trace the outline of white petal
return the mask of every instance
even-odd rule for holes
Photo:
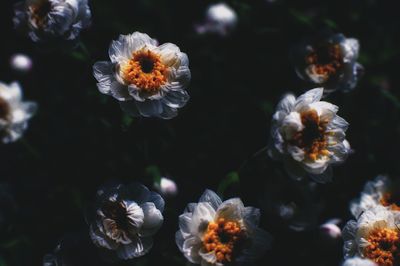
[[[192,231],[196,232],[199,235],[201,235],[207,227],[209,222],[214,220],[215,215],[215,211],[213,207],[207,202],[200,202],[196,207],[194,210],[192,218]]]
[[[312,109],[316,110],[321,120],[328,120],[328,121],[332,120],[335,115],[339,109],[338,106],[332,104],[324,101],[318,101],[320,102],[315,102],[310,104],[309,107]]]
[[[210,252],[206,253],[201,250],[200,251],[199,253],[200,255],[204,261],[210,264],[215,264],[217,260],[216,255],[215,257],[215,252]],[[204,265],[203,262],[202,265]]]
[[[217,211],[217,217],[219,218],[221,217],[226,219],[235,221],[240,220],[243,218],[243,214],[245,209],[243,203],[240,198],[234,198],[223,202],[219,207]]]
[[[13,82],[9,85],[5,84],[0,82],[0,97],[6,101],[14,103],[20,102],[22,97],[22,92],[21,87],[18,82]]]
[[[165,206],[165,202],[163,198],[158,193],[154,192],[150,192],[150,198],[148,200],[149,202],[153,202],[156,208],[162,213],[164,210]]]
[[[138,238],[133,242],[127,245],[120,245],[118,249],[117,248],[117,253],[118,257],[125,260],[134,258],[142,256],[149,252],[149,251],[153,245],[153,241],[151,237],[147,237],[149,238]]]
[[[185,240],[182,247],[182,251],[185,257],[192,263],[200,263],[201,259],[200,254],[199,256],[199,251],[202,245],[202,244],[201,240],[197,237],[192,237]]]
[[[120,101],[127,101],[132,99],[131,95],[129,95],[128,87],[120,83],[116,80],[114,80],[110,85],[110,91],[109,93],[116,99]],[[100,91],[100,86],[99,89]]]
[[[360,46],[358,40],[353,38],[346,38],[341,44],[342,47],[344,51],[344,57],[343,59],[345,63],[353,61],[357,59],[358,57],[359,50]]]
[[[213,191],[208,189],[206,189],[204,193],[202,195],[199,200],[199,202],[208,202],[216,211],[220,205],[221,205],[222,201],[220,197]]]
[[[137,232],[142,226],[143,225],[145,221],[144,220],[145,216],[144,211],[136,202],[132,201],[124,200],[122,203],[126,209],[126,213],[129,223],[133,230]]]
[[[354,258],[350,258],[343,262],[342,266],[378,266],[377,264],[372,261],[371,260],[358,257],[352,257]]]
[[[295,96],[292,94],[288,94],[283,97],[283,98],[279,103],[277,106],[276,111],[280,111],[287,115],[287,114],[291,113],[294,107],[296,100]]]
[[[302,124],[301,118],[299,113],[297,112],[291,112],[290,114],[285,117],[282,123],[281,128],[281,133],[283,136],[285,140],[291,140],[297,132],[301,131],[304,127]]]
[[[305,158],[305,151],[300,148],[296,146],[288,145],[287,146],[287,151],[292,157],[295,161],[302,162]]]
[[[162,98],[162,102],[168,106],[172,108],[180,108],[184,106],[190,98],[188,94],[185,90],[176,90],[178,91],[173,91],[169,92]]]
[[[161,102],[156,100],[146,100],[148,101],[140,102],[136,102],[136,105],[140,114],[145,117],[150,117],[154,116],[156,117],[160,115],[162,113],[163,109]]]
[[[295,106],[295,109],[298,110],[305,106],[315,102],[319,102],[323,95],[323,88],[316,88],[311,90],[310,90],[305,93],[297,98]]]
[[[139,206],[143,209],[144,217],[144,222],[140,231],[141,236],[150,236],[156,233],[159,229],[163,223],[164,218],[160,211],[156,208],[153,202],[148,202],[141,205]]]

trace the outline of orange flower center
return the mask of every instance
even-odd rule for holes
[[[40,28],[44,26],[44,25],[47,21],[47,16],[51,9],[52,8],[51,3],[49,0],[37,0],[36,3],[29,6],[28,9],[30,13],[30,17],[31,21],[35,27]]]
[[[0,119],[7,120],[9,120],[10,116],[10,107],[7,101],[0,97]]]
[[[216,257],[218,262],[222,263],[231,262],[235,252],[238,247],[245,237],[245,232],[241,228],[240,224],[235,221],[227,221],[223,218],[219,218],[217,221],[209,223],[205,234],[203,238],[203,243],[204,247],[207,252],[215,252]]]
[[[161,86],[167,82],[168,71],[168,67],[162,63],[159,55],[151,51],[146,49],[142,49],[134,53],[129,61],[121,67],[121,75],[124,80],[127,84],[132,84],[136,85],[139,89],[151,94],[155,94],[160,90]]]
[[[310,69],[312,73],[322,76],[327,80],[332,75],[336,73],[342,65],[343,61],[341,52],[339,44],[325,44],[319,46],[306,56],[305,60]]]
[[[392,193],[385,193],[380,200],[381,205],[388,207],[392,210],[396,211],[400,211],[400,206],[393,202],[393,198]]]
[[[326,126],[327,128],[328,121],[321,120],[316,110],[309,110],[301,113],[301,119],[304,129],[296,133],[291,141],[293,145],[303,149],[308,159],[313,161],[317,160],[321,156],[325,156],[329,155],[329,151],[327,149],[328,144],[327,139]]]
[[[380,266],[394,266],[399,265],[400,261],[400,257],[399,248],[400,244],[399,237],[399,233],[398,229],[380,228],[373,230],[369,235],[368,240],[369,244],[364,250],[364,255],[368,258],[375,262]]]

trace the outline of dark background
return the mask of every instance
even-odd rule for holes
[[[240,196],[246,204],[262,209],[262,227],[274,236],[274,245],[258,265],[339,265],[342,259],[342,240],[327,240],[317,227],[331,218],[342,219],[341,228],[350,217],[348,202],[358,196],[364,183],[381,173],[397,178],[400,171],[398,152],[400,148],[399,132],[400,98],[399,85],[400,22],[395,1],[361,0],[325,1],[227,1],[238,13],[239,23],[235,32],[226,38],[209,35],[197,35],[192,26],[202,20],[206,8],[211,1],[189,0],[94,0],[90,1],[93,17],[92,27],[80,35],[89,55],[81,47],[74,51],[66,49],[43,51],[28,39],[16,33],[12,27],[13,1],[7,0],[0,4],[0,80],[8,83],[17,79],[22,85],[26,99],[38,102],[39,109],[23,139],[16,143],[0,146],[0,265],[40,265],[44,255],[52,251],[61,239],[72,245],[64,253],[72,257],[73,265],[104,265],[99,261],[98,250],[91,245],[84,216],[86,206],[94,197],[97,188],[105,182],[116,179],[124,183],[139,181],[152,188],[155,171],[170,176],[179,185],[179,195],[166,201],[165,224],[156,236],[154,248],[143,258],[115,265],[184,265],[185,261],[175,244],[174,234],[178,228],[178,218],[187,203],[197,201],[206,187],[224,193],[225,198]],[[323,185],[289,180],[279,162],[273,162],[263,153],[254,154],[268,144],[271,115],[281,96],[290,91],[298,95],[313,87],[297,77],[288,57],[290,47],[307,36],[312,36],[324,28],[359,39],[361,46],[360,62],[365,66],[365,74],[354,91],[347,94],[336,93],[329,96],[328,101],[340,106],[339,114],[350,123],[347,138],[356,152],[344,164],[334,168],[334,182]],[[192,79],[189,89],[191,99],[175,119],[167,121],[156,119],[130,118],[123,114],[115,100],[98,92],[91,68],[95,61],[108,60],[107,50],[111,40],[134,31],[146,32],[161,43],[174,42],[189,56]],[[24,75],[11,71],[9,57],[19,51],[32,57],[34,64],[32,71]],[[296,207],[293,217],[281,217],[277,210],[281,203]]]

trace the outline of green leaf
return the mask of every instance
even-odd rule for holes
[[[151,165],[147,167],[145,171],[147,175],[151,176],[153,180],[154,183],[159,184],[160,184],[161,180],[161,174],[159,168],[155,165]]]
[[[217,193],[222,196],[228,187],[232,185],[240,182],[240,178],[238,173],[235,171],[231,172],[220,182],[220,183],[217,190]]]

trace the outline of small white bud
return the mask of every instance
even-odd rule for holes
[[[163,196],[168,197],[173,197],[177,195],[178,191],[178,189],[176,183],[172,180],[168,178],[164,177],[162,177],[160,182],[159,184],[157,183],[154,184],[156,190],[157,189]]]
[[[23,73],[29,72],[32,68],[33,64],[31,58],[28,56],[24,54],[21,54],[17,53],[19,54],[14,54],[10,59],[10,64],[12,69],[19,72],[25,72]]]

